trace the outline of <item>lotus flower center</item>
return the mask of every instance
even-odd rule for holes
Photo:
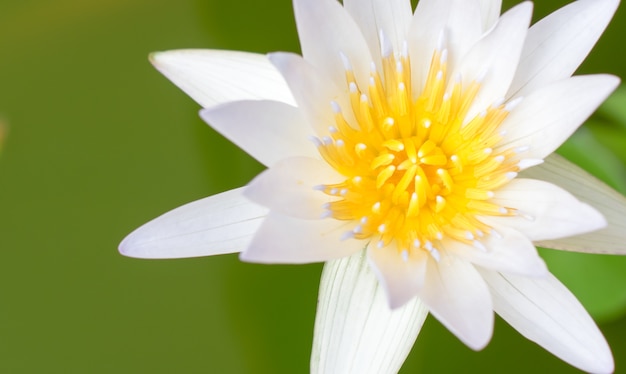
[[[326,206],[329,218],[354,222],[354,228],[343,235],[347,238],[369,239],[379,247],[395,248],[405,259],[415,251],[425,250],[438,259],[437,245],[444,239],[454,239],[481,247],[480,239],[493,231],[476,217],[488,215],[512,215],[513,210],[491,202],[496,190],[514,178],[519,170],[517,152],[500,144],[503,134],[498,128],[511,109],[511,104],[495,103],[472,118],[466,118],[480,87],[479,80],[462,86],[459,78],[449,83],[446,70],[447,50],[436,50],[422,92],[412,92],[410,63],[408,55],[384,57],[378,70],[373,62],[368,87],[359,87],[350,66],[346,64],[346,75],[352,113],[346,114],[336,102],[332,103],[335,114],[335,124],[329,127],[328,135],[318,141],[318,150],[325,160],[345,178],[342,183],[323,185],[319,188],[332,199]]]

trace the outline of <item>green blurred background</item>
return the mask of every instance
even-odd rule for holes
[[[184,203],[247,183],[262,167],[197,119],[198,106],[151,67],[146,56],[153,51],[180,48],[217,48],[253,51],[299,50],[290,1],[148,0],[1,0],[0,5],[0,117],[9,129],[0,159],[0,373],[305,373],[308,367],[320,264],[301,266],[265,266],[239,262],[236,255],[192,259],[152,261],[126,258],[117,253],[117,244],[131,230],[162,213]],[[498,320],[491,344],[483,352],[472,352],[430,317],[402,372],[407,373],[478,372],[483,373],[576,372]],[[626,370],[626,258],[545,252],[551,269],[566,282],[597,319],[614,352],[618,372]],[[626,94],[616,95],[561,151],[626,193]],[[626,78],[626,53],[623,48],[626,31],[626,12],[622,8],[580,72],[609,72]],[[538,1],[534,16],[542,16],[567,2],[563,1]]]

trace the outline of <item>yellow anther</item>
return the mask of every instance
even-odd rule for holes
[[[357,143],[354,148],[355,150],[356,155],[361,159],[365,157],[367,149],[368,148],[366,144],[362,143]]]
[[[407,211],[407,217],[412,217],[410,218],[416,217],[418,216],[420,205],[419,206],[418,194],[414,192],[413,192],[410,197],[409,204]]]
[[[486,190],[495,190],[507,183],[514,178],[516,173],[492,173],[492,174],[484,176],[478,180],[476,184],[476,188]]]
[[[414,180],[418,166],[417,165],[413,165],[406,171],[396,186],[392,196],[392,200],[397,203],[400,197]]]
[[[420,162],[424,164],[436,166],[442,166],[446,164],[447,162],[447,158],[445,155],[441,154],[433,154],[435,155],[431,155],[420,158]]]
[[[418,151],[417,156],[420,158],[422,158],[430,153],[437,148],[436,144],[430,140],[426,140],[421,146]]]
[[[405,145],[404,144],[401,140],[395,139],[389,139],[382,143],[382,145],[390,150],[397,152],[401,152],[405,149]]]
[[[491,198],[493,198],[494,194],[493,192],[489,191],[472,188],[468,188],[465,192],[465,197],[469,199],[476,200],[487,200]]]
[[[384,153],[373,159],[371,164],[370,167],[371,170],[375,170],[381,166],[386,166],[392,163],[395,158],[394,154],[388,153]]]
[[[366,131],[372,131],[374,128],[374,119],[373,121],[371,110],[367,96],[361,95],[359,102],[359,125]]]
[[[377,177],[376,182],[376,188],[380,189],[394,173],[396,169],[396,167],[392,165],[389,165],[380,172]]]
[[[446,199],[439,195],[437,195],[436,198],[436,204],[435,209],[436,213],[440,213],[445,207],[446,203]]]
[[[416,176],[414,180],[415,186],[415,191],[417,195],[417,200],[419,203],[421,208],[426,202],[427,200],[427,183],[422,176],[418,175],[419,176]]]
[[[447,75],[447,50],[443,47],[433,54],[430,68],[420,92],[412,92],[411,69],[408,52],[402,50],[399,56],[388,51],[376,66],[373,62],[367,87],[358,86],[349,63],[344,63],[351,106],[342,107],[334,100],[331,104],[336,123],[327,125],[328,134],[318,134],[315,142],[321,155],[345,180],[339,183],[322,185],[318,189],[331,201],[324,206],[325,216],[353,222],[345,240],[359,239],[370,241],[384,250],[396,247],[398,255],[407,260],[421,250],[439,259],[445,249],[440,243],[445,237],[471,244],[493,231],[476,217],[486,215],[515,215],[514,210],[495,204],[491,201],[498,189],[516,176],[519,169],[519,151],[500,143],[503,136],[500,125],[510,111],[500,102],[486,108],[473,118],[465,120],[469,109],[473,108],[481,85],[479,81],[468,83],[457,77],[451,83]]]
[[[421,184],[423,187],[426,194],[426,197],[430,198],[434,198],[434,196],[432,192],[431,184],[428,177],[421,166],[417,168],[417,173],[420,178]]]
[[[381,125],[381,129],[383,133],[387,137],[395,137],[397,134],[397,128],[395,119],[392,117],[387,117],[385,118],[384,118]]]
[[[454,182],[448,171],[441,168],[437,170],[437,175],[440,177],[443,184],[448,191],[452,191],[453,190]]]
[[[479,178],[482,176],[487,175],[491,173],[498,168],[499,168],[505,159],[505,156],[498,156],[494,157],[490,157],[479,164],[475,166],[474,175]]]
[[[412,161],[407,159],[398,165],[397,170],[406,170],[410,168],[411,166],[416,165],[416,163]]]
[[[418,160],[416,148],[415,144],[413,139],[406,139],[403,141],[404,145],[405,152],[407,156],[407,157],[412,163],[416,163]]]
[[[409,105],[409,99],[405,84],[401,81],[398,85],[398,99],[397,110],[399,114],[403,116],[404,115],[408,112]]]
[[[495,204],[484,201],[473,200],[469,200],[467,204],[467,208],[479,214],[500,215],[507,214],[509,211],[502,207]]]
[[[454,154],[450,156],[450,160],[454,166],[455,170],[456,168],[457,173],[459,173],[463,172],[463,165],[459,157],[455,154]]]

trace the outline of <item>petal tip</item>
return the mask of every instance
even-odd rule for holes
[[[180,54],[181,50],[172,50],[168,51],[158,51],[152,52],[148,54],[148,59],[151,64],[158,69],[164,65],[168,63],[168,58],[172,57],[176,54]]]
[[[138,258],[150,258],[150,256],[147,256],[145,252],[141,250],[141,236],[137,229],[129,234],[122,240],[118,246],[118,250],[120,254],[127,257]]]
[[[247,249],[241,252],[240,252],[238,256],[240,261],[244,262],[255,263],[262,262],[258,260],[260,259],[255,258],[255,256],[251,256],[249,251]]]
[[[573,357],[563,356],[559,358],[583,371],[591,373],[602,374],[610,374],[614,373],[615,368],[613,356],[610,349],[607,344],[594,347],[597,350],[583,360],[580,360],[580,357]]]
[[[156,52],[152,52],[148,54],[148,58],[149,62],[153,65],[156,65],[158,60],[159,56],[162,52],[158,51]]]
[[[241,252],[240,252],[238,256],[240,261],[250,263],[270,265],[275,264],[285,264],[298,263],[298,260],[292,260],[289,258],[283,259],[279,258],[275,258],[266,254],[267,251],[261,250],[253,242],[250,246]]]
[[[122,240],[118,246],[118,250],[120,254],[125,256],[132,257],[130,254],[132,251],[130,250],[129,239],[129,235]]]
[[[590,205],[585,203],[581,203],[582,207],[581,211],[588,217],[588,225],[582,233],[588,232],[592,232],[598,230],[606,228],[608,226],[608,222],[605,216],[597,210],[597,209]]]

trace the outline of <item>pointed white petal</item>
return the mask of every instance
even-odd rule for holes
[[[492,27],[497,21],[500,15],[502,2],[501,0],[479,0],[480,5],[483,24],[483,31],[485,31]]]
[[[345,232],[353,229],[349,222],[335,220],[330,218],[321,220],[304,220],[290,217],[275,213],[270,213],[257,232],[248,248],[239,257],[245,261],[261,263],[302,263],[321,262],[348,256],[364,248],[367,243],[364,241],[353,239],[342,240]]]
[[[442,242],[442,246],[444,250],[462,259],[492,270],[529,276],[544,276],[548,271],[545,263],[538,254],[536,248],[528,238],[518,231],[504,226],[497,226],[492,228],[496,229],[497,235],[487,235],[483,238],[475,238],[479,242],[474,246],[449,239]]]
[[[490,201],[503,207],[516,209],[516,216],[501,216],[481,217],[482,221],[489,225],[496,224],[502,226],[506,225],[520,231],[532,241],[556,239],[593,231],[606,227],[606,222],[602,215],[594,208],[578,200],[568,192],[557,186],[540,180],[517,178],[496,192],[495,198]]]
[[[547,158],[543,164],[529,169],[523,172],[523,176],[543,180],[560,186],[567,190],[580,200],[589,204],[599,211],[609,224],[606,228],[586,234],[555,240],[537,242],[536,244],[543,247],[583,252],[598,253],[626,254],[626,198],[605,184],[570,162],[558,155],[554,154]]]
[[[266,56],[252,53],[216,50],[174,50],[163,52],[158,52],[151,54],[150,59],[152,63],[158,70],[179,87],[204,108],[227,102],[242,100],[272,100],[284,102],[291,105],[296,104],[284,80],[280,74],[269,62]]]
[[[368,47],[359,28],[340,3],[335,0],[294,0],[293,4],[298,32],[303,56],[306,60],[329,76],[340,87],[345,86],[346,79],[344,67],[342,61],[342,54],[348,58],[353,68],[358,84],[362,87],[368,87],[369,67],[372,60]]]
[[[398,56],[402,52],[403,44],[407,39],[409,27],[413,16],[410,0],[369,0],[365,1],[353,0],[344,0],[344,6],[348,12],[357,23],[367,42],[372,56],[381,56],[381,33],[389,44],[393,52]]]
[[[249,184],[244,193],[250,200],[281,214],[300,219],[320,219],[327,210],[322,206],[335,199],[314,188],[322,184],[336,184],[346,179],[339,174],[325,162],[317,159],[302,157],[294,157],[281,160],[272,167],[259,175]]]
[[[429,311],[416,297],[398,309],[390,310],[386,297],[375,276],[369,268],[362,250],[350,257],[328,262],[324,267],[320,284],[311,361],[311,374],[335,373],[356,374],[390,374],[397,373],[408,355]]]
[[[394,309],[402,306],[414,298],[423,286],[426,269],[427,259],[425,254],[421,250],[417,250],[410,254],[408,252],[403,256],[402,251],[393,244],[379,249],[375,244],[369,244],[367,252],[367,256],[372,269],[376,274],[388,298],[390,307]]]
[[[332,109],[331,102],[336,102],[342,108],[351,108],[346,91],[340,89],[326,76],[300,56],[295,54],[278,52],[269,55],[270,60],[283,75],[289,86],[302,113],[313,130],[319,137],[328,135],[328,127],[335,124],[335,114]],[[344,109],[343,113],[350,122],[353,117],[347,116],[353,111]]]
[[[589,315],[571,292],[552,275],[542,278],[529,278],[481,270],[483,276],[490,288],[493,296],[494,310],[506,321],[528,339],[535,342],[564,361],[582,370],[595,373],[611,373],[614,367],[610,349],[601,333]]]
[[[253,203],[242,196],[240,188],[202,199],[182,206],[162,215],[138,228],[126,237],[119,245],[119,250],[123,255],[140,258],[179,258],[205,256],[237,252],[244,250],[248,245],[267,213],[267,209]]]
[[[433,53],[440,43],[444,41],[443,47],[448,49],[448,71],[451,71],[480,37],[482,33],[481,7],[478,0],[420,0],[418,4],[409,31],[409,48],[411,65],[412,88],[414,93],[421,93],[432,61]]]
[[[523,157],[534,159],[542,159],[556,150],[593,112],[609,95],[619,85],[619,78],[608,75],[590,75],[588,76],[576,76],[552,83],[541,88],[528,95],[519,105],[515,107],[501,125],[501,129],[506,132],[506,137],[499,146],[506,148],[531,147],[528,151],[524,152]]]
[[[422,292],[418,295],[429,308],[431,313],[463,342],[472,349],[477,350],[484,348],[491,338],[493,330],[493,312],[491,298],[488,288],[482,278],[473,265],[466,261],[453,256],[447,255],[443,252],[439,263],[429,257],[427,268],[426,278]]]
[[[299,109],[281,102],[261,100],[257,101],[243,101],[231,102],[200,111],[201,117],[215,129],[266,166],[271,166],[283,158],[298,156],[303,156],[319,158],[319,154],[313,143],[308,140],[313,133],[301,113]]]
[[[579,0],[566,5],[535,24],[529,30],[517,73],[507,96],[524,96],[538,88],[557,80],[570,77],[585,58],[604,30],[612,17],[619,3],[619,0]]]
[[[532,2],[523,2],[503,14],[493,28],[479,41],[474,45],[450,76],[454,77],[460,75],[464,87],[474,81],[480,81],[480,89],[467,115],[466,120],[473,118],[475,115],[489,107],[493,102],[503,97],[506,93],[515,73],[532,13]]]

